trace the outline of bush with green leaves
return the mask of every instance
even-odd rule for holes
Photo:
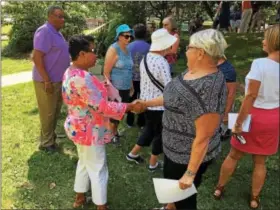
[[[14,20],[10,35],[9,36],[9,43],[7,47],[2,51],[3,55],[11,57],[26,53],[30,53],[33,48],[33,37],[36,29],[46,22],[47,18],[47,10],[48,6],[57,4],[53,2],[28,2],[10,2],[2,9],[5,13],[10,15]],[[81,5],[74,2],[60,2],[56,3],[64,8],[65,8],[65,26],[61,31],[66,39],[75,34],[80,34],[87,27],[85,18],[83,10],[79,9]]]

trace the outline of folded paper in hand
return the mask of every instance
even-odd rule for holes
[[[238,113],[229,113],[228,116],[228,127],[229,129],[233,129],[234,126],[236,122],[238,115]],[[250,128],[251,120],[251,115],[248,115],[248,116],[245,120],[242,125],[242,128],[243,132],[249,132]]]
[[[163,204],[176,202],[182,200],[183,200],[193,195],[193,194],[197,193],[197,191],[194,185],[194,183],[191,187],[184,190],[180,189],[178,180],[165,179],[159,178],[153,178],[153,181],[156,195],[159,203]]]

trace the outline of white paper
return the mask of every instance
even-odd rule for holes
[[[179,181],[177,180],[166,179],[158,178],[153,178],[153,181],[156,195],[159,203],[164,204],[176,202],[187,198],[191,196],[196,193],[197,193],[197,191],[194,185],[194,183],[190,188],[183,190],[182,191],[179,187]]]
[[[233,128],[236,122],[238,115],[238,113],[229,113],[228,116],[228,128],[231,129]],[[245,132],[249,132],[250,128],[251,119],[251,115],[248,115],[248,116],[245,120],[242,125],[242,130]]]

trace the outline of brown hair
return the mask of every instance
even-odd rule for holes
[[[267,42],[268,48],[268,52],[270,53],[275,51],[279,51],[280,50],[279,43],[279,36],[280,24],[277,24],[270,27],[265,30],[265,39]]]

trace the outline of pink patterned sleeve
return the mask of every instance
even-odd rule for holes
[[[85,103],[92,109],[96,112],[101,114],[105,117],[114,118],[112,119],[120,120],[122,119],[125,113],[127,106],[125,103],[111,102],[110,103],[107,99],[107,93],[103,85],[95,76],[90,74],[86,72],[81,75],[76,75],[73,79],[76,89],[82,103]]]

